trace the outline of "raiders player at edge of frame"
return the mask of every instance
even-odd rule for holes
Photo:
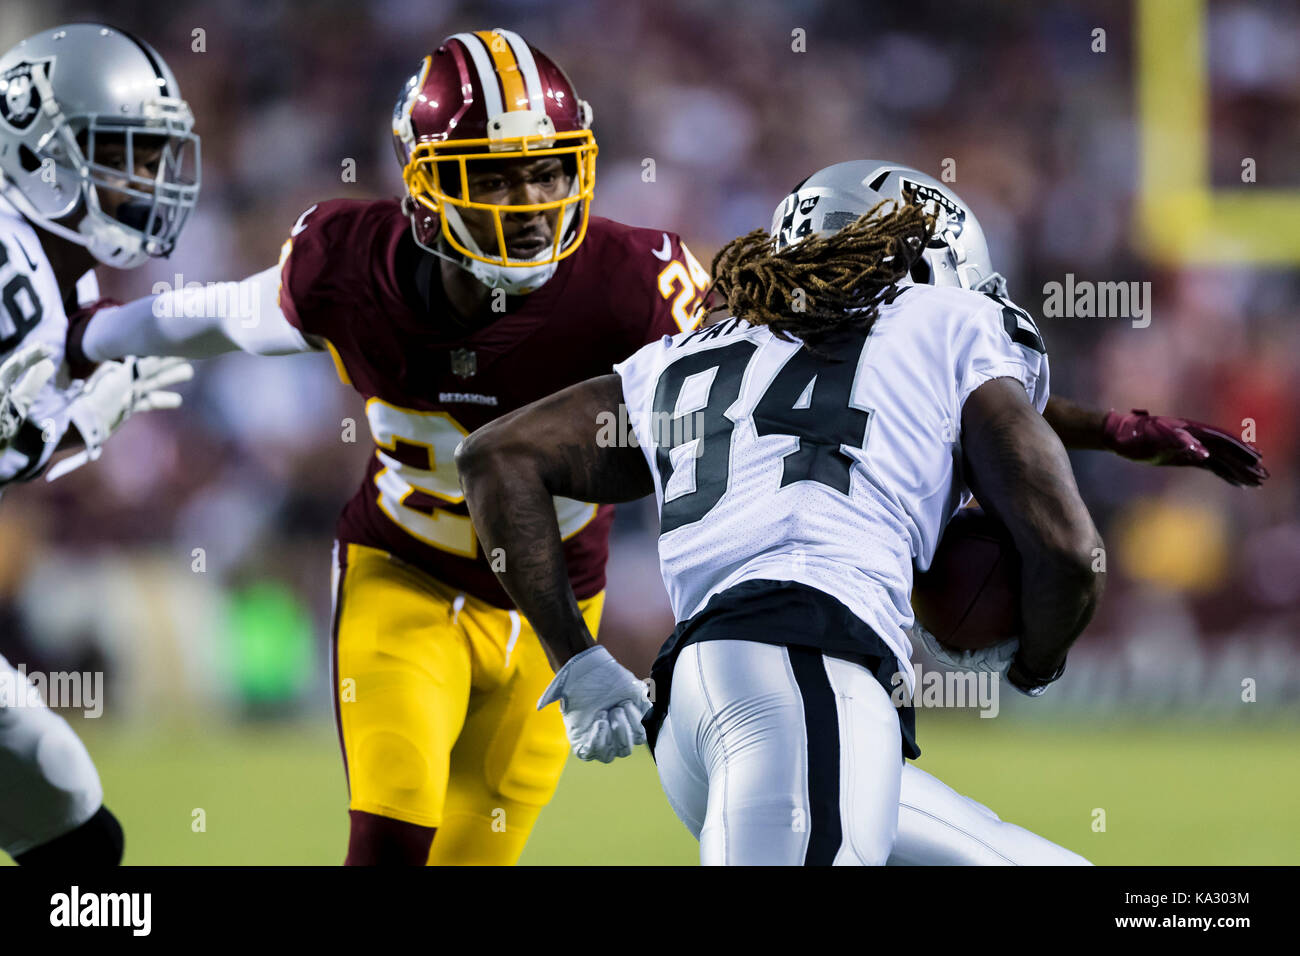
[[[469,437],[457,453],[460,472],[479,534],[513,556],[501,580],[543,639],[559,673],[541,703],[559,699],[578,756],[612,759],[643,737],[631,721],[647,707],[642,687],[588,638],[555,566],[555,524],[535,502],[552,493],[617,502],[656,492],[661,511],[660,557],[679,625],[655,665],[660,696],[646,725],[664,741],[655,753],[670,804],[701,842],[704,862],[1086,862],[998,818],[910,765],[891,776],[891,745],[915,756],[908,709],[887,717],[885,673],[910,673],[905,629],[913,558],[898,542],[912,542],[918,568],[926,568],[946,519],[970,497],[941,428],[950,415],[960,421],[967,481],[1008,524],[1026,560],[1025,637],[1001,662],[1011,684],[1034,696],[1061,675],[1067,648],[1089,619],[1101,586],[1089,563],[1099,539],[1075,488],[1061,444],[1038,416],[1047,400],[1047,362],[1041,339],[1006,321],[1006,303],[967,291],[908,289],[918,257],[904,242],[891,247],[899,260],[863,300],[863,290],[820,290],[824,298],[856,306],[856,315],[778,316],[730,301],[735,319],[642,349],[610,376],[590,381],[504,418]],[[790,245],[852,223],[882,200],[852,164],[840,164],[800,184],[822,200],[802,209],[812,225],[800,235],[782,234],[779,207],[771,238],[778,254],[744,236],[730,262],[761,263],[779,282],[781,254],[806,257],[824,250]],[[626,401],[640,449],[597,446],[595,424]],[[652,427],[654,414],[675,421],[692,412],[704,420],[689,436]],[[769,745],[737,744],[734,723],[766,727]],[[896,213],[845,228],[907,232]],[[845,758],[814,741],[843,729]],[[830,343],[857,352],[855,363],[826,358]],[[865,743],[893,722],[882,752]],[[720,287],[732,297],[725,275],[730,247],[721,254]],[[922,498],[907,477],[930,473]],[[811,828],[791,828],[791,817],[809,811]],[[874,433],[886,446],[872,453],[863,447]],[[795,337],[801,330],[814,342],[811,352]]]
[[[99,298],[94,266],[128,269],[170,252],[197,196],[198,184],[182,180],[180,153],[197,145],[192,118],[169,69],[152,48],[123,32],[95,24],[74,24],[31,36],[0,57],[0,357],[0,487],[31,480],[44,473],[50,481],[99,456],[103,443],[134,413],[180,405],[180,396],[166,389],[191,377],[191,367],[181,360],[127,357],[75,372],[64,362],[68,312]],[[117,865],[124,850],[122,828],[103,802],[102,785],[88,752],[66,721],[51,710],[22,673],[0,655],[0,821],[0,847],[23,866]],[[57,450],[80,447],[81,451],[49,468]]]

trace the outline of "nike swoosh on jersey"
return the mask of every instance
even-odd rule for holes
[[[26,260],[31,271],[34,272],[38,270],[38,266],[31,258],[25,247],[15,234],[14,239],[15,244],[22,250],[23,255]]]
[[[310,214],[317,209],[318,204],[314,204],[301,215],[291,230],[290,237],[295,237],[306,229],[305,220]]]
[[[663,247],[659,250],[652,250],[653,255],[662,261],[668,261],[672,258],[671,241],[666,231],[663,235]]]

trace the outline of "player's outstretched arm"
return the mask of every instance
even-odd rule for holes
[[[1077,450],[1104,450],[1104,424],[1106,413],[1053,394],[1049,398],[1042,415],[1066,448]]]
[[[1112,409],[1108,412],[1090,408],[1054,395],[1048,400],[1043,416],[1066,447],[1081,450],[1109,450],[1128,459],[1158,465],[1196,466],[1210,471],[1235,486],[1259,486],[1270,474],[1262,464],[1260,451],[1222,430],[1196,421],[1166,416],[1154,416],[1141,409],[1125,414]]]
[[[1102,590],[1102,581],[1092,568],[1102,541],[1078,492],[1062,442],[1034,408],[1020,383],[1007,377],[985,382],[968,397],[962,411],[962,442],[968,482],[982,505],[1006,524],[1022,557],[1022,632],[1020,648],[1006,676],[1015,685],[1026,692],[1045,686],[1060,675],[1069,647],[1091,618]]]
[[[617,415],[623,396],[620,376],[608,375],[576,385],[503,417],[472,433],[457,449],[456,463],[478,539],[493,558],[493,567],[507,593],[532,624],[558,674],[539,701],[539,708],[558,700],[572,749],[580,759],[608,762],[646,740],[641,720],[650,706],[645,686],[594,641],[580,612],[569,579],[552,495],[599,503],[631,501],[654,492],[653,479],[638,448],[605,446],[598,441],[605,415]]]
[[[280,267],[274,267],[238,282],[216,283],[170,290],[121,305],[96,308],[73,314],[69,319],[68,355],[73,364],[92,363],[139,355],[206,358],[237,350],[262,355],[294,354],[318,348],[283,316],[278,303]]]

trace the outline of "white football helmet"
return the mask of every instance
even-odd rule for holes
[[[778,251],[809,234],[830,234],[854,221],[882,199],[925,206],[936,218],[935,233],[921,257],[912,266],[912,280],[918,284],[961,287],[975,291],[1006,295],[1006,279],[993,269],[983,230],[970,208],[947,185],[911,167],[879,160],[859,160],[832,165],[816,172],[794,188],[774,213],[770,234]]]
[[[99,261],[117,268],[135,268],[150,257],[169,256],[199,193],[199,137],[193,133],[193,116],[170,69],[150,46],[122,31],[96,24],[73,24],[49,30],[22,41],[0,57],[0,193],[35,225],[87,248]],[[97,151],[107,140],[124,146],[124,169],[98,162]],[[137,172],[137,150],[162,148],[156,174],[147,177]],[[101,201],[105,189],[125,197],[110,216]]]

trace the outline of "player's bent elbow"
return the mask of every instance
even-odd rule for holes
[[[1061,529],[1034,559],[1054,577],[1077,588],[1083,597],[1091,602],[1096,600],[1100,595],[1102,584],[1101,573],[1105,569],[1103,541],[1096,529],[1089,520],[1085,526],[1072,529]]]
[[[457,446],[454,452],[454,461],[463,486],[470,480],[482,474],[486,469],[492,453],[492,438],[484,434],[490,428],[482,428],[465,437]]]
[[[473,432],[461,441],[454,452],[454,459],[463,489],[470,483],[499,472],[510,465],[511,457],[509,446],[510,440],[507,431],[499,426],[499,422],[492,422]]]

